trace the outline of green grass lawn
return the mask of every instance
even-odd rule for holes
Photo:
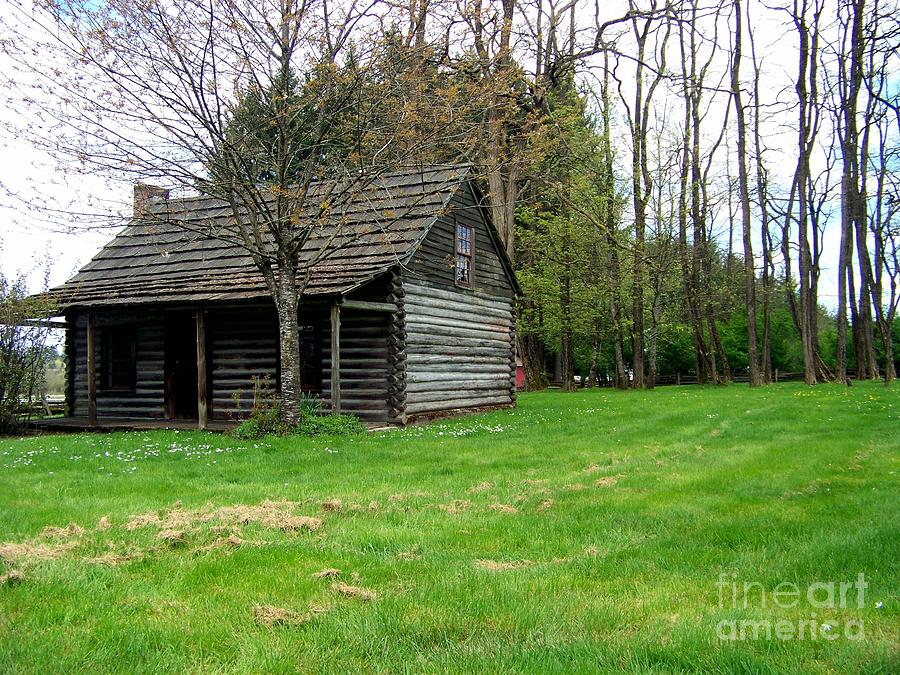
[[[898,672],[900,668],[900,526],[900,389],[874,384],[811,387],[789,384],[762,389],[679,387],[647,392],[592,391],[522,395],[517,409],[348,439],[272,439],[251,443],[202,432],[148,432],[0,439],[0,574],[19,571],[0,585],[0,670],[17,672],[416,671]],[[729,625],[741,630],[749,619],[790,632],[725,641]],[[862,572],[868,585],[860,608],[856,588],[829,603],[828,583],[856,582]],[[778,584],[796,585],[800,600],[773,605]],[[340,570],[336,577],[314,575],[328,569]]]

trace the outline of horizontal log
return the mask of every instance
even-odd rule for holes
[[[432,286],[425,286],[413,283],[405,284],[407,302],[418,302],[412,298],[422,298],[430,302],[426,304],[434,304],[433,299],[438,298],[450,303],[459,302],[461,296],[466,298],[464,305],[472,305],[492,309],[504,310],[509,308],[511,304],[510,300],[501,296],[477,293],[477,291],[440,289]]]
[[[512,298],[504,294],[499,294],[477,289],[473,289],[456,286],[452,268],[447,267],[447,271],[451,280],[450,284],[421,282],[415,279],[410,279],[406,282],[404,304],[407,305],[411,303],[418,304],[441,305],[458,308],[457,305],[471,305],[475,304],[489,311],[499,311],[508,310],[512,303]]]
[[[444,366],[448,368],[455,368],[457,364],[475,367],[486,365],[502,366],[508,370],[508,363],[506,354],[498,351],[487,355],[480,355],[469,352],[462,351],[451,356],[445,354],[419,353],[410,354],[408,358],[408,369],[426,366]]]
[[[455,409],[463,409],[483,406],[508,404],[512,402],[509,395],[493,396],[478,398],[447,399],[436,401],[421,401],[414,403],[408,403],[406,407],[406,414],[410,415],[444,411]]]
[[[406,344],[408,353],[427,351],[438,351],[444,347],[461,347],[473,349],[478,348],[492,348],[500,347],[507,351],[509,344],[508,340],[465,337],[439,335],[432,332],[415,330],[408,332]]]
[[[492,365],[487,364],[445,363],[446,364],[410,365],[406,371],[407,381],[423,381],[419,378],[428,378],[449,375],[460,381],[492,378],[508,380],[510,376],[510,370],[502,364]]]
[[[482,330],[461,326],[454,327],[450,326],[435,326],[410,322],[407,326],[407,342],[415,336],[428,336],[435,340],[450,338],[459,338],[466,339],[476,342],[482,340],[494,340],[505,344],[508,350],[510,338],[508,332]]]
[[[433,321],[438,320],[480,324],[494,328],[509,329],[513,326],[512,316],[510,311],[503,312],[499,311],[489,313],[483,308],[468,307],[461,309],[434,306],[415,303],[411,303],[407,315],[407,320],[424,321]]]
[[[248,374],[267,373],[274,374],[277,366],[275,359],[261,360],[254,360],[242,365],[237,361],[222,361],[215,358],[213,365],[210,369],[214,376],[227,378],[244,376]]]
[[[123,405],[132,406],[140,406],[145,405],[152,406],[158,403],[162,400],[162,396],[158,395],[154,396],[145,396],[141,397],[132,395],[118,395],[104,394],[98,391],[97,396],[98,405],[113,406]]]
[[[407,371],[407,387],[414,383],[466,382],[489,381],[507,381],[509,376],[505,373],[467,373],[462,375],[458,373],[445,371],[433,372],[427,372]]]
[[[474,318],[462,319],[443,318],[418,314],[420,315],[411,315],[407,321],[407,330],[428,328],[436,332],[442,332],[446,329],[471,331],[480,335],[501,336],[508,336],[511,332],[511,324],[501,325],[494,323],[487,323]]]
[[[497,301],[493,300],[483,301],[481,297],[468,290],[459,290],[455,291],[440,291],[440,296],[431,293],[409,292],[404,303],[404,308],[408,316],[422,308],[440,308],[446,310],[458,312],[466,312],[475,306],[486,315],[495,318],[504,318],[510,314],[512,306],[510,301],[501,299]],[[429,288],[429,291],[437,290]]]
[[[498,395],[509,391],[509,381],[505,380],[481,381],[458,381],[442,382],[437,385],[431,382],[408,382],[406,389],[407,397],[411,400],[419,394],[428,393],[434,394],[452,392],[472,392],[495,391]],[[414,398],[422,398],[420,395]]]
[[[473,357],[485,358],[492,362],[507,361],[509,352],[509,345],[505,343],[494,346],[474,346],[470,345],[456,346],[434,346],[426,350],[420,348],[408,351],[408,363],[433,361],[454,362],[465,361]]]
[[[397,311],[397,307],[395,303],[365,301],[359,300],[345,300],[341,302],[342,309],[357,311],[380,312],[392,313]]]

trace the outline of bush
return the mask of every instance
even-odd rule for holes
[[[326,415],[304,416],[294,433],[311,436],[326,435],[347,436],[365,433],[367,429],[356,416],[344,414],[340,415]]]
[[[255,440],[271,435],[282,436],[294,434],[309,436],[326,435],[347,436],[366,432],[366,427],[353,415],[322,415],[319,398],[304,395],[301,400],[301,421],[296,425],[287,425],[281,419],[281,407],[277,395],[270,387],[268,378],[254,378],[253,405],[249,417],[228,433],[243,440]]]
[[[44,370],[48,353],[45,345],[49,331],[49,324],[34,323],[34,320],[53,316],[54,308],[47,300],[28,296],[24,275],[10,280],[0,272],[0,434],[12,433],[18,431],[23,421],[29,416],[32,402],[42,394]]]

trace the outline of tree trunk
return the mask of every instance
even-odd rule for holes
[[[609,72],[608,53],[604,53],[604,77],[601,90],[601,99],[603,108],[602,167],[602,177],[603,215],[605,223],[604,233],[607,250],[607,262],[610,285],[610,295],[609,299],[615,373],[614,378],[614,386],[619,389],[628,389],[629,381],[623,355],[623,332],[621,267],[618,248],[618,215],[614,166],[614,155],[612,149],[610,117],[611,109],[609,93]]]
[[[633,200],[635,221],[634,227],[633,282],[632,286],[633,300],[632,334],[633,354],[633,387],[642,389],[645,385],[644,344],[644,305],[643,301],[644,271],[644,255],[646,224],[645,205],[641,178],[640,155],[640,139],[636,134],[633,140],[633,160],[632,164],[634,196]]]
[[[299,345],[299,299],[295,281],[295,271],[286,265],[282,265],[278,275],[275,302],[279,325],[280,367],[281,420],[290,426],[301,422],[301,378],[302,368]]]
[[[649,334],[648,363],[648,372],[646,386],[651,389],[655,387],[658,367],[657,362],[659,325],[661,318],[661,294],[658,288],[655,288],[651,307],[651,324]]]
[[[616,389],[628,389],[628,372],[625,368],[625,357],[622,342],[624,338],[622,327],[622,304],[619,298],[619,267],[618,256],[614,253],[615,260],[612,264],[615,274],[612,291],[612,296],[609,301],[610,315],[613,331],[613,358],[616,370]]]
[[[546,379],[544,373],[544,360],[545,354],[544,343],[537,331],[520,332],[518,339],[519,348],[518,352],[522,362],[525,374],[526,387],[527,391],[536,391],[546,387]],[[525,298],[522,308],[521,316],[526,319],[530,317],[539,325],[543,322],[540,314],[534,315],[540,311],[531,299]]]
[[[751,220],[751,213],[747,164],[746,129],[740,81],[740,72],[742,33],[740,0],[734,0],[733,5],[735,12],[735,30],[734,53],[732,69],[732,89],[737,119],[737,144],[744,255],[745,294],[747,308],[748,354],[749,366],[749,383],[751,387],[762,385],[762,376],[760,371],[756,323],[756,284],[752,243]]]
[[[592,353],[591,364],[588,378],[586,384],[587,387],[592,388],[599,385],[599,374],[598,370],[601,347],[600,322],[598,321],[594,323],[592,339]]]
[[[815,87],[816,49],[817,39],[817,23],[810,29],[806,22],[807,2],[804,0],[798,14],[796,4],[793,18],[799,39],[799,65],[795,88],[798,99],[798,156],[794,183],[796,190],[798,209],[798,250],[799,305],[798,320],[803,352],[805,382],[811,385],[817,383],[814,346],[810,316],[817,308],[810,306],[810,278],[812,265],[808,233],[809,216],[808,185],[810,178],[810,154],[816,128],[811,124],[815,95],[809,92],[808,81]]]
[[[850,228],[846,197],[842,198],[841,230],[841,240],[839,252],[838,275],[838,301],[837,324],[836,371],[835,376],[837,381],[841,383],[848,383],[847,370],[847,330],[848,278],[852,272],[852,229]],[[842,181],[842,194],[848,189],[846,174]]]
[[[491,150],[488,167],[485,171],[488,185],[490,209],[493,223],[501,237],[506,253],[511,261],[515,261],[515,208],[517,196],[517,188],[518,172],[509,165],[509,158],[504,156],[500,139],[496,138],[489,143]],[[504,132],[499,128],[494,133],[499,134]]]
[[[560,282],[561,342],[560,354],[562,369],[562,387],[564,391],[571,391],[575,390],[574,368],[573,339],[571,321],[571,300],[570,279],[567,274],[562,277]]]

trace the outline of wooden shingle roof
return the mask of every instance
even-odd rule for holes
[[[245,250],[209,233],[228,231],[235,214],[226,202],[202,197],[150,201],[145,217],[125,228],[68,282],[49,291],[62,308],[81,306],[105,306],[148,303],[235,300],[270,296],[262,276]],[[361,189],[346,192],[350,196],[330,212],[327,219],[316,226],[299,256],[301,261],[317,260],[311,269],[304,297],[345,295],[392,267],[409,259],[436,220],[445,213],[452,195],[473,176],[469,165],[441,165],[383,174]],[[310,189],[312,194],[337,193],[332,182],[322,181]]]

